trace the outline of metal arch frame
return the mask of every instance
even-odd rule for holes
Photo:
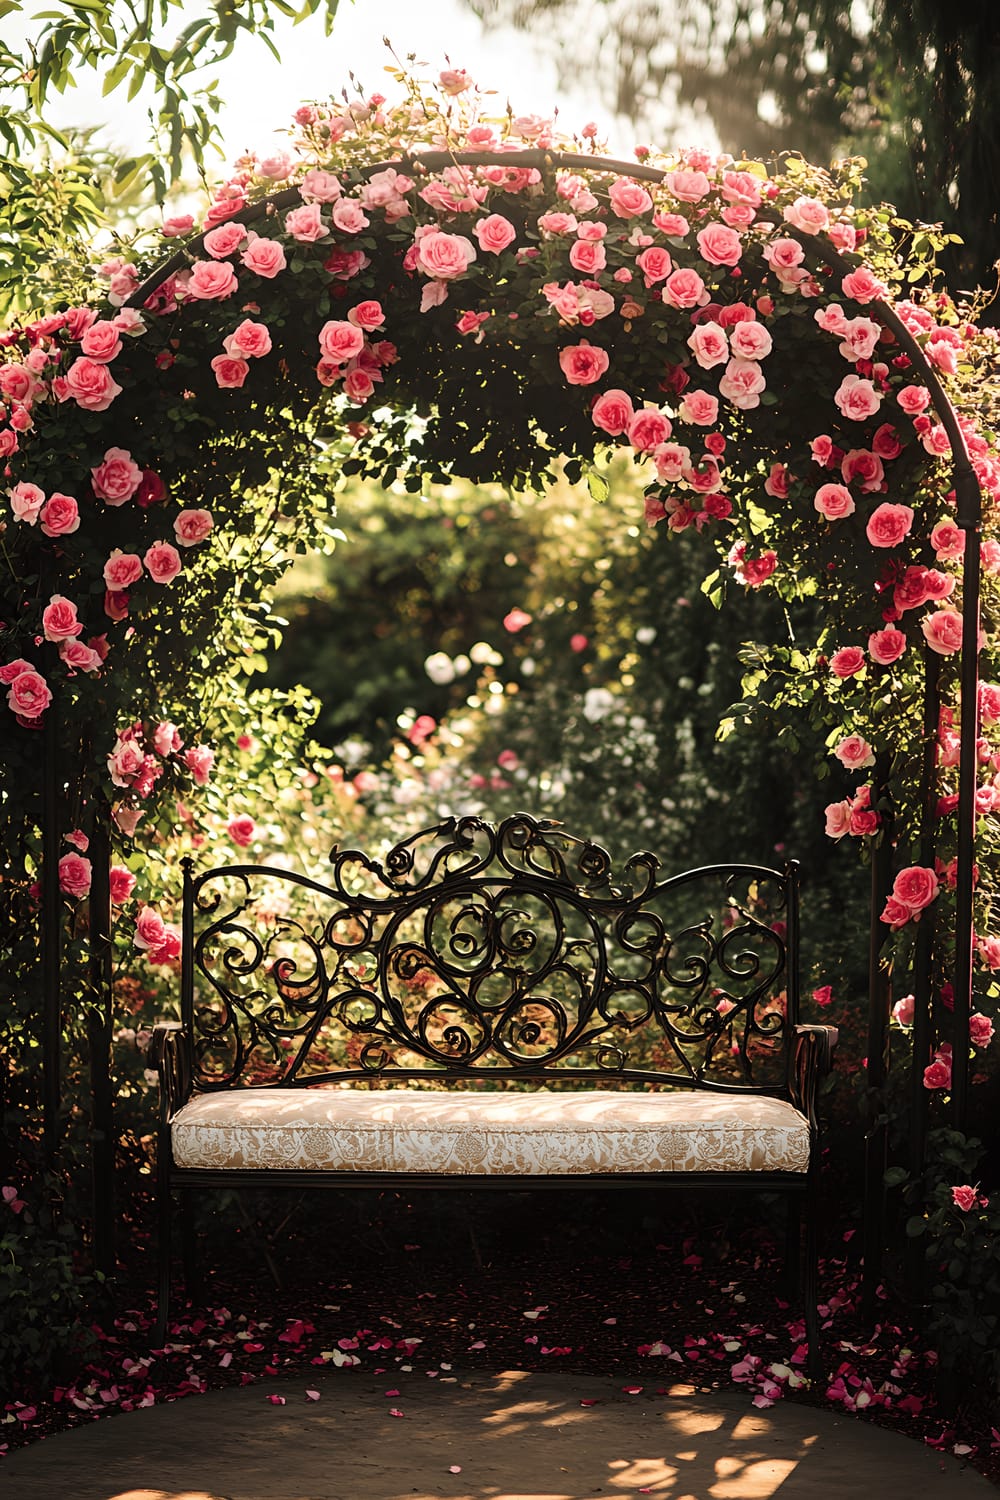
[[[967,1118],[969,1077],[968,1028],[972,1005],[973,881],[978,703],[978,652],[980,612],[982,492],[958,418],[931,362],[889,303],[877,300],[872,309],[893,334],[930,390],[932,405],[951,443],[958,527],[965,533],[962,580],[963,612],[958,827],[956,885],[952,1119],[957,1129],[963,1129]],[[666,174],[658,168],[601,156],[533,148],[513,152],[424,151],[369,165],[358,172],[362,181],[389,167],[419,175],[432,173],[450,165],[485,166],[496,165],[554,171],[560,168],[620,175],[652,183],[662,183]],[[888,1061],[889,999],[878,969],[878,953],[886,933],[878,919],[878,882],[887,878],[889,858],[873,862],[873,903],[871,916],[868,1081],[877,1094],[884,1084]],[[174,273],[184,268],[203,239],[203,233],[186,242],[138,287],[125,305],[139,307]],[[46,1138],[54,1149],[57,1127],[54,1111],[58,1094],[59,1035],[46,1036]],[[292,187],[250,205],[231,217],[246,225],[301,202],[300,189]],[[43,972],[44,1008],[48,1029],[59,1024],[58,959],[46,961]],[[845,273],[853,267],[836,249],[786,225],[784,230],[825,263]],[[46,737],[46,829],[56,829],[57,747]],[[52,945],[59,926],[58,887],[48,871],[43,906],[47,951],[58,955]],[[916,1036],[928,1037],[926,985],[922,1003],[926,1011]],[[933,773],[932,757],[925,756],[925,799],[929,794],[926,778]],[[878,1161],[869,1173],[869,1204],[875,1184]],[[933,849],[933,833],[927,833],[923,854]]]

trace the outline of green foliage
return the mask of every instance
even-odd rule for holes
[[[22,1205],[16,1213],[7,1201],[0,1202],[0,1390],[23,1397],[35,1389],[44,1389],[63,1376],[94,1344],[86,1319],[88,1300],[97,1284],[80,1269],[80,1234],[50,1194],[60,1190],[55,1182],[40,1178],[31,1186],[30,1201],[13,1199]]]
[[[305,0],[301,7],[284,0],[231,0],[189,20],[178,34],[171,31],[185,10],[182,0],[54,0],[49,9],[28,18],[38,25],[19,52],[0,40],[0,320],[31,313],[61,297],[74,298],[83,247],[130,203],[139,187],[160,203],[188,165],[204,171],[207,150],[217,142],[218,82],[206,73],[225,62],[242,33],[253,34],[277,57],[272,35],[276,16],[300,20],[321,11],[329,35],[339,0]],[[47,111],[53,96],[65,94],[87,70],[99,76],[105,97],[121,89],[132,99],[144,88],[152,90],[150,150],[135,157],[114,156],[77,132],[56,129]],[[26,16],[22,0],[0,0],[0,19]]]
[[[931,1296],[929,1334],[936,1344],[944,1370],[960,1378],[963,1387],[982,1379],[992,1391],[1000,1388],[1000,1206],[995,1193],[989,1197],[978,1190],[985,1157],[981,1141],[943,1128],[932,1133],[928,1143],[927,1166],[921,1180],[908,1184],[904,1194],[912,1212],[906,1227],[908,1235],[923,1245]],[[967,1189],[966,1208],[954,1199],[953,1189]],[[894,1172],[889,1185],[897,1185],[906,1175]]]

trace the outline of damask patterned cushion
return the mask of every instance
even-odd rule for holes
[[[761,1095],[718,1095],[705,1092],[631,1093],[605,1091],[554,1092],[446,1092],[397,1087],[390,1089],[237,1089],[195,1096],[179,1111],[172,1124],[174,1160],[179,1167],[319,1170],[490,1175],[546,1175],[622,1173],[779,1171],[805,1173],[810,1155],[807,1119],[788,1102]]]

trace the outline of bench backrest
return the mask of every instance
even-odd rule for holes
[[[785,1093],[798,1001],[797,871],[744,864],[706,866],[658,881],[659,861],[649,852],[633,855],[616,875],[606,851],[550,822],[519,813],[494,826],[476,817],[451,819],[396,846],[382,861],[355,850],[333,850],[329,885],[278,867],[232,865],[198,873],[185,861],[181,1019],[190,1039],[196,1090],[251,1084],[304,1085],[346,1080],[501,1087],[585,1079],[594,1087],[620,1082]]]

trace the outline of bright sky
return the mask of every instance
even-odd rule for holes
[[[321,19],[314,16],[297,27],[276,20],[274,37],[283,62],[277,64],[260,41],[247,36],[217,72],[225,105],[221,120],[227,162],[244,150],[273,145],[296,105],[306,99],[325,99],[349,83],[348,74],[353,71],[366,92],[391,91],[392,82],[382,71],[390,59],[382,40],[387,36],[401,59],[411,52],[428,67],[419,72],[436,74],[447,63],[466,68],[481,85],[497,89],[521,113],[546,113],[558,103],[562,125],[570,131],[593,119],[618,154],[629,155],[635,138],[631,126],[614,120],[585,87],[570,93],[557,88],[555,67],[541,40],[508,28],[484,34],[481,23],[460,0],[431,0],[431,4],[402,0],[341,0],[332,35],[324,38]],[[53,100],[51,115],[57,125],[105,125],[116,143],[134,151],[144,146],[146,122],[141,98],[128,105],[124,89],[102,99],[98,84],[82,73],[75,89]],[[204,0],[198,0],[192,14],[204,12]],[[185,25],[180,10],[174,31]]]

